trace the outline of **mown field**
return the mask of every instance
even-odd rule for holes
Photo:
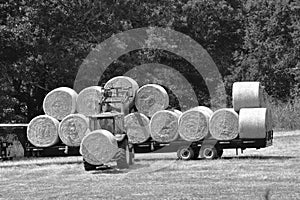
[[[129,169],[121,171],[114,169],[88,172],[84,171],[81,161],[81,157],[39,158],[0,162],[0,199],[126,199],[180,199],[184,200],[195,199],[286,199],[300,199],[300,130],[291,132],[274,132],[274,146],[258,150],[247,149],[242,155],[235,156],[235,150],[225,150],[224,154],[222,159],[207,161],[203,160],[187,161],[176,160],[176,153],[154,154],[136,154],[136,164]]]

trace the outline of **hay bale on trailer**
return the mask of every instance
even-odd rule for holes
[[[43,104],[43,109],[45,113],[46,114],[59,120],[61,120],[68,115],[71,114],[75,113],[76,109],[76,102],[78,94],[72,89],[67,87],[59,87],[49,92],[44,99]]]
[[[135,144],[143,143],[143,142],[147,141],[150,137],[150,132],[149,128],[150,121],[148,117],[141,113],[132,113],[125,116],[124,121],[125,128],[127,131],[127,135],[130,143]]]
[[[80,92],[77,99],[77,106],[76,104],[77,112],[79,113],[88,116],[99,114],[100,110],[100,104],[99,106],[100,101],[103,96],[103,88],[99,86],[91,86],[86,88],[81,91]]]
[[[134,104],[134,102],[137,90],[139,89],[139,86],[137,82],[131,78],[126,76],[118,76],[111,79],[105,84],[104,88],[119,88],[121,89],[113,90],[112,91],[113,93],[111,98],[109,99],[113,101],[115,100],[117,101],[122,100],[123,96],[122,93],[128,92],[130,97],[129,98],[129,107],[132,107]],[[112,108],[121,109],[121,103],[110,103],[110,104]],[[118,92],[119,94],[116,93]]]
[[[71,114],[66,117],[60,122],[58,132],[60,138],[62,142],[68,146],[72,146],[76,147],[81,145],[80,144],[84,136],[90,131],[89,126],[89,119],[85,116],[81,114]]]
[[[179,134],[178,133],[178,124],[179,114],[175,112],[168,110],[162,110],[164,111],[159,111],[155,113],[152,117],[150,121],[150,133],[153,140],[159,142],[163,142],[168,143],[173,141],[177,139]]]
[[[233,105],[234,110],[238,113],[241,108],[256,108],[265,107],[264,92],[260,82],[235,82],[233,85],[232,91]]]
[[[228,108],[224,108],[216,111],[213,114],[210,118],[209,125],[209,129],[210,133],[215,139],[220,140],[230,140],[235,139],[238,135],[238,131],[239,117],[237,113],[232,109]]]
[[[206,111],[202,108],[195,107],[182,113],[183,114],[179,117],[178,124],[178,131],[181,138],[187,141],[197,141],[203,139],[208,135],[209,131],[208,123],[209,123],[210,114],[211,112]]]
[[[91,132],[85,136],[82,140],[80,147],[80,153],[83,157],[84,160],[93,165],[100,165],[104,164],[108,162],[115,156],[118,151],[118,145],[116,140],[112,133],[108,131],[103,129],[99,129]]]
[[[59,138],[58,131],[59,121],[56,119],[50,116],[46,115],[41,115],[32,119],[29,124],[27,130],[27,137],[30,143],[35,146],[38,147],[50,147],[58,143],[59,142]]]
[[[265,138],[267,132],[272,130],[272,117],[271,112],[269,109],[265,108],[244,108],[240,110],[239,117],[239,137],[243,139],[252,139]]]
[[[143,86],[137,91],[137,95],[135,101],[136,108],[137,108],[139,112],[144,114],[149,117],[152,117],[157,111],[164,110],[168,107],[169,103],[169,98],[168,94],[165,89],[161,86],[156,84],[148,84]]]

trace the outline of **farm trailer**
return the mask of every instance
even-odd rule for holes
[[[27,136],[27,130],[28,124],[0,124],[0,147],[1,151],[0,158],[3,160],[13,159],[14,155],[11,155],[10,150],[13,145],[13,141],[18,141],[21,145],[23,149],[24,154],[22,155],[25,157],[29,157],[50,156],[65,156],[80,155],[79,152],[79,147],[69,147],[65,145],[61,142],[56,145],[49,147],[36,147],[34,146],[28,141]]]
[[[217,140],[210,136],[206,137],[205,139],[194,142],[191,142],[180,139],[174,141],[170,143],[160,143],[153,140],[151,138],[147,141],[143,143],[139,144],[133,144],[135,153],[146,153],[150,152],[157,153],[173,152],[177,152],[178,159],[186,160],[195,159],[199,157],[203,159],[213,159],[221,157],[224,149],[236,149],[236,154],[238,154],[238,149],[241,149],[241,152],[246,149],[251,148],[259,149],[261,148],[265,148],[273,144],[273,130],[266,132],[266,133],[264,138],[250,139],[244,139],[238,138],[231,140]]]

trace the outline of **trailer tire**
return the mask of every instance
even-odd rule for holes
[[[214,146],[208,145],[204,145],[206,146],[202,146],[200,150],[200,157],[204,159],[210,160],[218,158],[218,154],[217,150]]]
[[[187,146],[184,146],[180,147],[177,151],[177,155],[178,159],[184,160],[188,160],[193,159],[195,154],[194,155],[194,151],[191,147]]]
[[[89,163],[83,159],[83,163],[85,171],[87,171],[96,170],[96,165],[93,165]]]
[[[130,163],[132,163],[132,157],[130,152],[129,143],[128,145],[128,140],[129,139],[125,138],[120,142],[119,143],[119,153],[117,161],[117,167],[120,169],[124,169],[129,168]]]

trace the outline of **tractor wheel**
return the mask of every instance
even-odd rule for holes
[[[96,169],[96,165],[93,165],[84,160],[83,161],[85,171],[97,170]]]
[[[202,146],[200,150],[200,157],[206,159],[208,159],[209,160],[218,158],[218,154],[217,150],[214,146],[206,145],[204,146]]]
[[[194,152],[192,148],[188,146],[184,146],[180,147],[177,151],[177,155],[178,159],[185,160],[189,160],[194,158]]]
[[[129,168],[130,163],[132,163],[132,157],[130,152],[129,143],[128,145],[128,140],[129,139],[125,138],[123,140],[119,142],[119,153],[117,161],[117,167],[120,169],[124,169]]]

